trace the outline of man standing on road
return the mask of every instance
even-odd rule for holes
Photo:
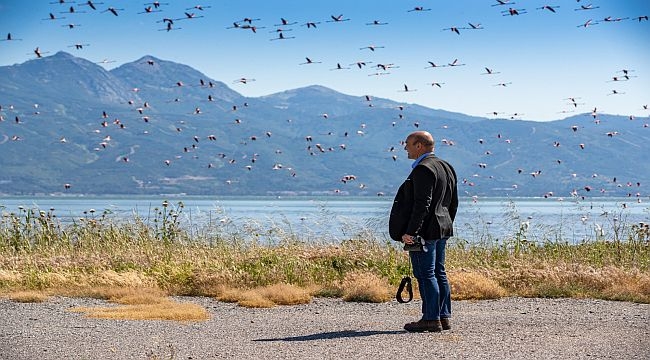
[[[451,329],[450,321],[451,311],[451,293],[445,270],[445,248],[447,239],[453,235],[453,222],[458,208],[457,179],[454,168],[447,162],[434,155],[434,140],[431,134],[425,131],[416,131],[407,136],[405,147],[409,159],[414,160],[411,172],[397,192],[391,211],[389,223],[389,232],[392,239],[403,242],[410,249],[409,254],[414,276],[417,280],[422,301],[422,317],[419,321],[408,323],[403,327],[410,332],[439,331]],[[419,247],[415,246],[416,242],[423,244]]]

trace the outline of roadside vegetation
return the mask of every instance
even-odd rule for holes
[[[88,213],[85,217],[63,224],[52,211],[22,209],[17,213],[3,213],[0,222],[0,295],[20,302],[42,302],[53,296],[87,297],[107,300],[120,306],[74,309],[93,317],[200,321],[209,318],[206,310],[183,301],[182,296],[206,296],[248,307],[267,307],[308,303],[314,297],[337,297],[346,301],[383,302],[393,299],[401,278],[411,273],[407,254],[394,242],[380,237],[365,229],[336,244],[301,238],[285,228],[237,228],[182,226],[179,220],[184,205],[164,202],[149,220],[136,217],[127,221],[113,218],[108,214]],[[650,230],[647,224],[620,224],[621,230],[613,239],[602,237],[574,243],[557,240],[532,241],[524,225],[515,226],[512,236],[497,240],[488,237],[479,240],[453,238],[448,242],[447,266],[454,299],[492,299],[511,296],[592,298],[650,303]]]

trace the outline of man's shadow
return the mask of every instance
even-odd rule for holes
[[[346,330],[341,331],[329,332],[315,334],[291,337],[279,338],[256,339],[252,341],[310,341],[314,340],[335,339],[340,338],[361,337],[377,335],[390,334],[403,334],[408,333],[404,330],[380,331],[366,331]]]

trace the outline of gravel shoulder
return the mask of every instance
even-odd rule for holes
[[[181,323],[166,321],[136,321],[88,319],[81,313],[68,311],[75,306],[106,306],[106,302],[99,300],[56,297],[44,303],[17,303],[0,298],[0,359],[228,359],[232,358],[265,359],[394,359],[398,358],[479,359],[650,359],[650,305],[585,299],[540,299],[510,298],[482,301],[453,301],[453,330],[437,333],[410,334],[402,330],[404,323],[419,319],[421,302],[415,300],[408,304],[400,304],[394,301],[380,304],[348,303],[338,299],[315,299],[309,305],[281,306],[268,309],[250,309],[208,298],[186,297],[175,299],[202,305],[210,311],[211,319],[205,322]]]

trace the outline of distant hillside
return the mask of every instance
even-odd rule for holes
[[[187,66],[147,56],[109,71],[89,61],[61,52],[52,56],[0,68],[0,170],[0,194],[173,194],[220,195],[315,194],[361,195],[393,194],[411,168],[401,142],[413,130],[422,129],[432,132],[437,141],[436,153],[456,166],[462,194],[470,196],[627,196],[648,196],[650,135],[649,118],[637,119],[601,114],[583,114],[550,123],[479,118],[380,98],[350,96],[316,85],[256,98],[246,98],[223,83]],[[356,180],[342,181],[346,175],[354,175]]]

